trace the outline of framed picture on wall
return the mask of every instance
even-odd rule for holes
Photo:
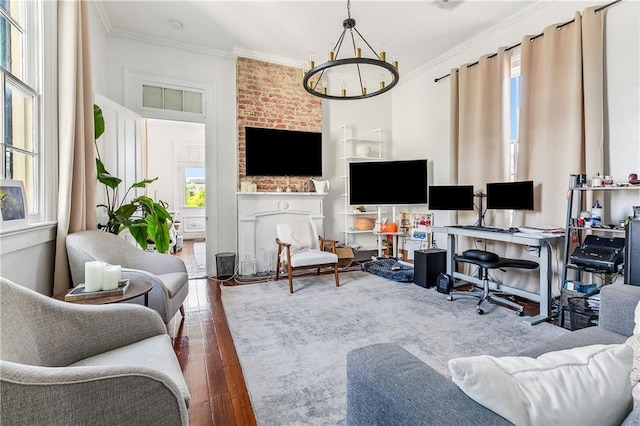
[[[26,196],[23,181],[7,179],[0,179],[0,227],[1,229],[25,225],[28,223],[27,215],[28,213],[26,202]]]

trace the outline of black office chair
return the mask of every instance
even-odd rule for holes
[[[473,264],[479,267],[479,279],[482,280],[483,285],[482,289],[474,287],[468,291],[462,291],[452,290],[446,298],[450,301],[454,300],[454,295],[476,297],[480,299],[477,304],[476,311],[479,314],[484,314],[481,304],[485,301],[498,304],[515,309],[519,316],[524,316],[523,312],[524,308],[516,303],[500,296],[506,294],[491,290],[489,286],[490,281],[488,271],[492,269],[515,268],[526,269],[535,269],[539,267],[537,262],[526,260],[507,258],[502,258],[495,253],[476,249],[470,249],[463,252],[463,254],[454,256],[454,261]]]

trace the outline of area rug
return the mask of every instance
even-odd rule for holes
[[[257,420],[259,425],[345,425],[346,409],[346,355],[349,350],[374,343],[385,342],[397,343],[441,373],[448,375],[447,362],[449,358],[482,354],[502,355],[513,354],[528,347],[562,336],[567,330],[545,323],[534,326],[524,324],[514,311],[495,305],[488,306],[484,316],[475,313],[476,298],[460,298],[449,302],[444,294],[409,283],[394,282],[362,271],[340,273],[340,287],[335,287],[332,275],[294,278],[294,294],[289,293],[287,280],[239,286],[221,286],[223,305]]]

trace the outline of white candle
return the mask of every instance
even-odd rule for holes
[[[103,271],[103,281],[102,290],[113,290],[117,288],[120,277],[121,265],[106,265]]]
[[[85,290],[89,292],[98,291],[102,290],[103,282],[103,275],[104,263],[100,261],[90,261],[85,263]]]

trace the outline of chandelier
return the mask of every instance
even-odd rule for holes
[[[363,99],[379,95],[388,91],[399,82],[398,61],[393,58],[392,63],[386,62],[386,52],[382,51],[378,54],[356,28],[356,21],[351,16],[350,11],[351,7],[350,0],[347,0],[347,9],[348,17],[343,22],[343,30],[332,50],[328,54],[328,61],[317,66],[311,54],[309,60],[309,70],[304,72],[303,85],[306,91],[313,95],[321,98],[342,100],[357,99]],[[340,91],[330,91],[327,77],[330,69],[337,72],[332,75],[332,81],[342,77],[356,82],[355,89],[348,89],[346,81],[342,83]],[[346,35],[350,38],[353,50],[353,57],[339,58],[340,50]],[[374,57],[363,57],[362,44],[367,46],[372,53]],[[356,34],[360,38],[356,41]]]

